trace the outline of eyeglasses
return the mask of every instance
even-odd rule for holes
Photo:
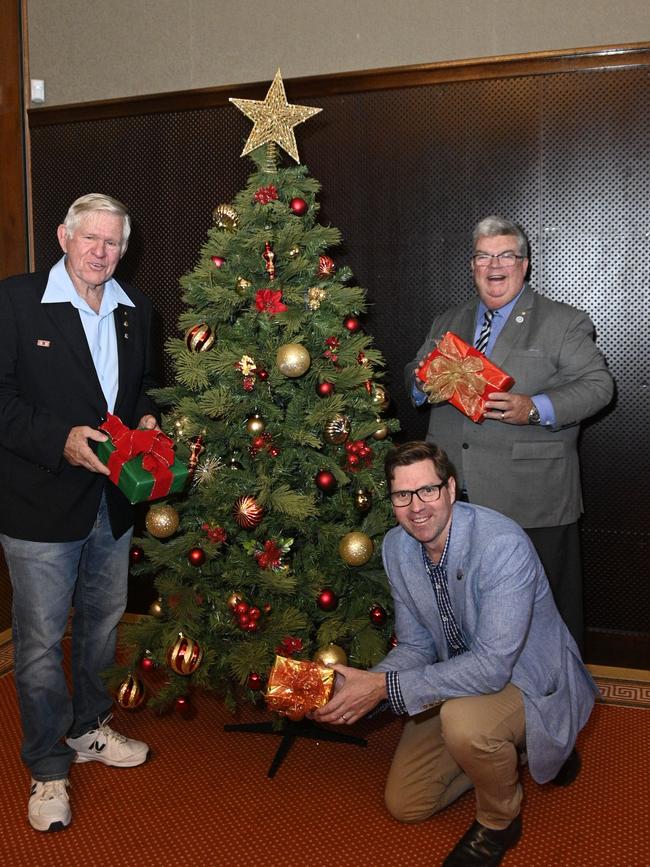
[[[439,500],[441,489],[447,485],[447,482],[437,484],[425,485],[414,491],[407,490],[401,491],[394,491],[390,493],[390,499],[394,507],[405,507],[411,505],[413,494],[417,495],[418,499],[425,503],[431,503]]]
[[[487,267],[492,264],[492,260],[495,259],[497,264],[505,268],[512,268],[516,264],[517,260],[522,260],[526,257],[507,251],[499,254],[477,253],[471,257],[477,267]]]

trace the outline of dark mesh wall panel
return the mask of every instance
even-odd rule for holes
[[[593,629],[650,633],[648,546],[650,468],[648,459],[650,296],[650,110],[648,71],[643,67],[622,68],[436,84],[300,99],[288,99],[322,107],[324,112],[296,130],[301,158],[323,185],[321,219],[342,229],[345,245],[336,258],[350,265],[372,304],[366,323],[388,363],[388,387],[407,438],[424,435],[426,415],[411,408],[402,384],[402,368],[415,354],[435,313],[472,295],[469,262],[472,224],[489,213],[502,213],[521,222],[531,238],[532,284],[544,294],[588,310],[617,383],[616,405],[585,425],[581,448],[585,502],[583,529],[587,625]],[[195,262],[216,204],[229,201],[245,182],[251,163],[238,157],[251,125],[233,106],[36,126],[32,130],[34,226],[37,267],[48,268],[59,255],[54,231],[75,196],[97,189],[126,201],[135,219],[134,239],[120,272],[150,295],[163,322],[163,335],[176,334],[176,318],[181,308],[178,280]]]

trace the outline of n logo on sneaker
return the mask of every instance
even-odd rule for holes
[[[102,743],[95,740],[90,745],[88,749],[95,752],[100,753],[104,750],[106,746],[106,742]]]

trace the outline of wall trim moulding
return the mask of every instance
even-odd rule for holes
[[[569,72],[650,66],[650,41],[623,45],[605,46],[492,57],[304,77],[285,80],[292,101],[308,98],[435,84]],[[29,109],[28,114],[30,128],[57,124],[176,111],[194,110],[226,105],[230,96],[257,99],[264,97],[269,85],[267,81],[141,96]]]

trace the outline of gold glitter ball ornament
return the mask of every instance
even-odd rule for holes
[[[290,259],[294,259],[298,257],[300,255],[301,251],[300,247],[296,245],[295,245],[290,248],[288,252],[288,256]]]
[[[324,437],[327,442],[333,444],[341,444],[346,441],[349,435],[351,427],[350,419],[346,416],[341,414],[336,414],[326,425],[324,429]]]
[[[116,693],[116,700],[119,705],[126,709],[134,709],[140,706],[144,700],[145,696],[145,690],[143,682],[136,676],[132,673],[129,673],[125,680],[120,685]]]
[[[347,665],[348,660],[347,655],[341,647],[335,644],[329,644],[318,649],[314,655],[313,660],[318,663],[328,667],[331,667],[337,664],[343,665]]]
[[[345,535],[341,540],[339,546],[339,553],[344,562],[350,566],[361,566],[368,562],[372,556],[374,550],[374,546],[371,538],[364,533],[359,531],[354,531]]]
[[[289,343],[279,347],[276,356],[276,362],[279,369],[285,377],[294,378],[302,376],[309,369],[311,362],[311,358],[309,352],[302,344],[294,343]]]
[[[157,617],[161,617],[163,612],[162,601],[159,597],[158,599],[153,601],[149,607],[148,611],[151,616]]]
[[[387,409],[390,403],[390,398],[386,389],[382,384],[374,384],[372,391],[372,403],[381,411]]]
[[[221,204],[213,209],[212,215],[215,225],[219,228],[229,232],[233,232],[237,230],[239,223],[239,217],[234,207],[229,204]]]
[[[248,280],[243,277],[239,277],[236,282],[236,286],[235,290],[238,295],[242,297],[247,294],[252,285],[251,281]]]
[[[389,434],[389,429],[388,425],[382,422],[378,418],[378,424],[377,429],[373,432],[372,437],[376,440],[381,441],[387,438]]]
[[[234,610],[239,603],[244,601],[244,598],[240,592],[234,592],[230,594],[227,600],[227,604],[230,609]]]
[[[168,505],[159,505],[157,506],[152,506],[147,513],[145,520],[145,525],[148,532],[157,539],[164,539],[170,537],[175,533],[179,526],[179,516],[177,511],[172,507]]]

